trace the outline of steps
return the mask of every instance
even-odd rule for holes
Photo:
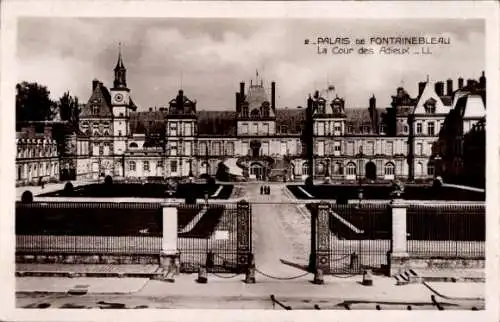
[[[427,270],[407,269],[393,276],[396,280],[396,285],[403,285],[427,282],[460,282],[483,283],[485,282],[485,273],[484,269],[442,270]]]

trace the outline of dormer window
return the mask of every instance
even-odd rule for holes
[[[287,133],[288,131],[288,130],[287,126],[283,125],[282,125],[280,129],[280,132],[283,133]]]
[[[352,125],[350,123],[347,127],[347,132],[349,133],[353,133],[354,130]]]
[[[363,128],[363,133],[369,133],[370,131],[370,127],[366,125],[364,125]]]
[[[92,108],[92,113],[96,115],[99,113],[99,106],[97,105],[93,105]]]
[[[432,98],[429,98],[424,104],[425,113],[430,114],[435,114],[436,110],[436,100]]]
[[[253,109],[251,112],[251,116],[252,118],[256,118],[259,117],[259,111],[257,109]]]

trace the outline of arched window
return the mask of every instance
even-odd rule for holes
[[[104,136],[109,136],[109,132],[107,130],[105,131],[104,132]]]
[[[417,165],[417,175],[422,175],[423,173],[423,165],[420,161]]]
[[[431,162],[427,164],[427,174],[430,175],[434,175],[435,170],[434,166],[435,165]]]
[[[319,163],[317,166],[318,175],[319,174],[323,174],[324,170],[325,172],[325,167],[323,163]]]
[[[306,161],[302,166],[302,174],[305,175],[310,175],[309,172],[309,165]]]
[[[138,147],[137,143],[133,142],[131,143],[130,143],[129,147],[132,148],[137,148]]]
[[[353,162],[349,162],[351,163],[348,163],[346,167],[347,169],[347,175],[356,175],[356,166]]]
[[[389,162],[385,164],[384,169],[384,174],[387,175],[395,175],[395,167],[393,163],[391,162]]]
[[[99,136],[99,132],[98,131],[94,131],[94,136]]]

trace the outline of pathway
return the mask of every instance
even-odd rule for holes
[[[282,260],[297,265],[304,266],[308,264],[308,260],[310,244],[310,220],[306,213],[299,211],[298,205],[288,203],[293,200],[285,192],[286,187],[282,184],[271,184],[271,195],[260,195],[260,184],[245,185],[245,198],[252,204],[253,234],[253,247],[257,269],[270,275],[281,277],[291,277],[304,274],[304,270],[283,263]]]

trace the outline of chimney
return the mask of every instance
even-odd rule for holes
[[[271,84],[271,108],[274,112],[275,110],[275,103],[276,105],[275,96],[275,83],[274,80]]]
[[[464,84],[464,79],[460,77],[458,80],[458,89],[462,89]]]
[[[444,83],[442,82],[436,82],[435,85],[435,90],[436,94],[440,97],[444,95]]]
[[[422,95],[423,92],[425,88],[426,84],[426,82],[419,82],[418,85],[418,94],[419,96]]]
[[[240,100],[243,101],[245,100],[245,84],[244,82],[240,82]]]
[[[448,96],[452,96],[453,94],[453,81],[452,79],[448,79],[447,82],[447,94]]]
[[[236,111],[239,113],[241,109],[241,103],[240,99],[241,95],[239,92],[234,93],[236,94]]]
[[[376,99],[374,95],[372,95],[372,96],[369,100],[369,108],[371,109],[375,109],[376,107]]]
[[[94,91],[97,87],[99,85],[99,81],[96,79],[95,78],[92,82],[92,90]]]

